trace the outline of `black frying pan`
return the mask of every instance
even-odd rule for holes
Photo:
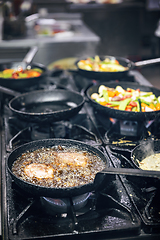
[[[42,78],[44,78],[47,73],[47,68],[43,65],[39,63],[30,63],[30,66],[32,69],[35,68],[41,69],[43,71],[41,75],[37,77],[25,78],[16,79],[6,78],[0,78],[0,85],[5,87],[8,88],[18,91],[23,92],[23,89],[33,86],[39,83]],[[7,62],[5,63],[0,63],[0,71],[4,71],[3,70],[12,68],[14,64],[18,63],[16,62]]]
[[[127,175],[145,177],[160,178],[160,172],[145,171],[137,169],[111,168],[109,166],[108,158],[98,149],[92,146],[85,143],[74,140],[66,139],[45,139],[43,140],[33,141],[29,143],[25,144],[21,146],[16,149],[9,155],[7,164],[8,166],[8,170],[17,185],[24,190],[34,195],[49,197],[57,197],[55,198],[66,197],[77,196],[101,188],[106,187],[107,182],[104,181],[107,175],[123,174]],[[97,173],[94,183],[91,183],[75,187],[65,188],[52,188],[35,185],[22,180],[16,176],[12,172],[12,166],[14,162],[19,156],[27,151],[33,151],[42,147],[48,147],[57,146],[60,145],[66,147],[74,147],[80,150],[84,150],[97,155],[99,157],[106,163],[106,168],[101,172]],[[111,176],[109,176],[111,182]]]
[[[85,101],[82,95],[77,92],[62,89],[50,90],[39,90],[25,93],[21,94],[18,93],[9,89],[2,87],[0,87],[0,91],[16,96],[14,98],[10,100],[9,105],[9,107],[12,111],[15,114],[20,118],[26,121],[35,122],[41,122],[56,121],[65,120],[77,114],[81,109]]]
[[[109,80],[121,79],[126,76],[129,72],[129,71],[134,69],[140,67],[146,66],[151,64],[160,63],[160,58],[153,59],[136,62],[133,62],[126,58],[114,56],[99,56],[101,60],[104,60],[105,58],[114,59],[118,60],[121,65],[128,68],[126,69],[128,70],[116,72],[105,72],[84,70],[78,67],[78,61],[82,60],[80,58],[77,62],[76,60],[76,65],[78,69],[79,74],[87,78],[93,79],[106,81]],[[83,57],[82,59],[84,59]]]
[[[67,148],[74,147],[79,150],[84,150],[89,152],[98,156],[105,162],[106,162],[106,166],[108,166],[107,160],[103,153],[101,151],[94,147],[85,143],[74,140],[60,139],[45,139],[43,140],[33,141],[29,143],[23,145],[14,150],[9,156],[8,159],[8,169],[12,177],[17,185],[28,192],[35,195],[50,197],[64,197],[75,196],[80,195],[84,193],[89,192],[94,190],[94,184],[92,183],[80,186],[67,188],[49,188],[35,185],[22,180],[14,175],[12,172],[12,165],[17,158],[19,156],[27,151],[31,151],[35,150],[39,148],[46,147],[58,146],[60,145]]]
[[[149,92],[153,92],[156,96],[156,97],[160,96],[160,90],[152,87],[147,86],[143,86],[132,82],[118,82],[120,83],[114,82],[101,82],[103,83],[92,86],[88,88],[86,94],[94,108],[98,111],[99,111],[108,117],[110,117],[122,120],[144,121],[148,120],[152,120],[159,117],[160,115],[160,111],[146,112],[131,112],[113,109],[108,107],[103,106],[96,102],[92,99],[91,98],[92,93],[97,93],[100,85],[104,85],[109,87],[114,88],[118,85],[123,87],[124,89],[129,88],[135,89],[139,89],[142,91]]]
[[[144,142],[136,146],[131,152],[131,159],[133,162],[135,166],[135,167],[140,169],[139,165],[139,161],[140,162],[145,158],[156,153],[160,153],[160,140],[155,140],[149,139],[148,141],[144,141]]]

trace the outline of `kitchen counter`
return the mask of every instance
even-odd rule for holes
[[[0,41],[0,55],[2,59],[23,58],[28,50],[31,46],[37,45],[39,50],[34,58],[34,61],[47,65],[53,61],[66,57],[78,56],[87,55],[95,55],[97,47],[101,39],[91,30],[85,25],[81,19],[80,14],[52,14],[47,17],[53,18],[59,22],[65,21],[65,23],[71,24],[71,30],[63,33],[57,34],[53,36],[37,36],[33,28],[34,23],[33,21],[28,23],[26,35],[25,37],[20,39],[4,40]]]

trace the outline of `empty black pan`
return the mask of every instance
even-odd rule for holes
[[[144,171],[145,170],[133,169],[117,168],[117,169],[109,167],[108,157],[98,149],[92,146],[85,143],[74,140],[68,139],[44,139],[42,140],[32,141],[32,142],[22,145],[16,149],[12,151],[8,157],[7,166],[8,166],[8,170],[17,185],[24,190],[29,193],[33,195],[41,196],[58,198],[63,197],[68,197],[77,196],[82,194],[96,190],[106,188],[108,181],[111,181],[111,176],[109,175],[121,174],[134,176],[145,177],[160,178],[160,172]],[[12,171],[12,166],[13,164],[19,156],[28,151],[33,151],[40,148],[45,147],[60,146],[68,148],[73,147],[79,150],[86,151],[96,155],[102,159],[106,164],[106,168],[101,172],[97,173],[93,182],[75,187],[59,188],[54,188],[41,186],[27,182],[14,175]],[[106,176],[110,176],[109,177],[106,182]]]
[[[110,72],[106,72],[94,71],[84,70],[78,67],[78,63],[81,59],[80,59],[76,61],[76,65],[78,69],[79,74],[87,78],[93,79],[106,81],[110,80],[121,79],[125,77],[129,72],[131,70],[135,69],[139,67],[147,66],[151,64],[160,63],[160,58],[153,59],[136,62],[133,62],[126,58],[114,56],[99,56],[100,58],[100,60],[104,60],[105,58],[114,59],[118,60],[121,65],[128,68],[124,71]],[[83,59],[85,58],[81,58]]]
[[[86,93],[91,103],[95,109],[108,117],[110,117],[122,120],[141,121],[152,120],[158,118],[160,115],[160,111],[144,112],[130,112],[126,111],[118,110],[104,106],[101,105],[92,99],[91,100],[91,95],[94,93],[98,93],[98,89],[100,85],[104,85],[109,87],[114,88],[118,85],[125,89],[130,88],[135,89],[139,89],[142,91],[149,92],[153,92],[156,96],[156,97],[160,96],[160,90],[152,87],[140,85],[136,83],[130,82],[120,82],[118,83],[114,81],[112,82],[103,82],[100,84],[95,85],[88,88]]]
[[[2,87],[0,87],[0,91],[4,92],[8,94],[16,96],[14,98],[10,100],[9,105],[9,107],[13,113],[23,120],[33,122],[43,122],[56,121],[65,120],[70,118],[77,114],[81,109],[85,101],[83,97],[80,93],[62,89],[48,90],[41,90],[33,91],[21,94],[6,88]]]

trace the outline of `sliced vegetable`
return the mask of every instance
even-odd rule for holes
[[[98,93],[93,93],[90,97],[100,104],[104,106],[109,107],[120,110],[125,111],[145,112],[154,111],[160,110],[160,96],[156,97],[152,92],[144,92],[139,90],[141,89],[136,89],[136,90],[129,88],[127,88],[127,90],[124,89],[120,86],[116,86],[116,88],[110,88],[106,86],[102,85],[98,88]]]
[[[159,101],[156,105],[156,110],[160,110],[160,104]]]
[[[128,98],[122,101],[120,101],[119,110],[125,110],[128,104],[130,103],[131,99],[132,98]]]
[[[141,99],[139,97],[138,102],[138,109],[140,113],[142,111],[141,104]]]
[[[110,101],[109,100],[109,96],[108,91],[103,90],[103,96],[106,102]]]
[[[89,71],[93,71],[108,72],[115,72],[124,71],[128,70],[128,67],[125,67],[120,64],[117,59],[114,58],[112,59],[107,58],[103,60],[101,60],[99,56],[95,56],[94,58],[89,57],[86,59],[80,60],[78,63],[78,67],[81,69]]]
[[[14,79],[29,78],[34,77],[38,77],[42,74],[43,70],[38,68],[30,69],[22,70],[24,69],[20,68],[16,71],[13,69],[6,69],[0,72],[0,78],[4,78],[5,79],[9,78]]]

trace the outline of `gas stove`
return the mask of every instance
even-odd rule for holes
[[[132,123],[124,122],[120,122],[115,119],[106,119],[104,124],[103,116],[99,117],[86,98],[85,104],[79,113],[69,119],[58,122],[51,122],[43,125],[24,121],[19,119],[12,113],[8,107],[9,95],[1,95],[1,156],[2,158],[1,167],[2,211],[2,239],[6,240],[29,239],[78,239],[82,237],[85,239],[137,239],[160,239],[159,193],[158,195],[159,190],[150,182],[145,178],[129,177],[118,175],[108,176],[105,183],[102,188],[79,196],[59,199],[55,198],[48,198],[44,196],[36,197],[22,189],[13,181],[7,170],[7,157],[15,148],[31,141],[54,138],[72,139],[84,142],[97,148],[103,152],[108,157],[110,166],[115,167],[126,167],[132,168],[133,166],[130,160],[130,150],[134,148],[143,139],[150,137],[150,133],[154,134],[155,122],[148,122],[143,126],[139,126],[137,122]],[[68,89],[80,92],[85,96],[85,89],[91,84],[96,84],[94,80],[85,79],[74,73],[70,73],[66,72],[54,73],[49,76],[37,86],[25,91],[31,91],[37,89],[57,89],[61,88]],[[152,86],[139,72],[132,71],[125,81],[132,81],[144,85]],[[141,134],[136,134],[138,128],[142,130]],[[160,125],[156,122],[156,128]],[[132,133],[128,134],[128,129]]]

